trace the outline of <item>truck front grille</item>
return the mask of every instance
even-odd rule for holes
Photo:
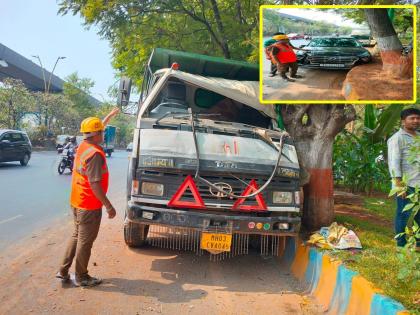
[[[183,174],[159,172],[142,171],[138,177],[140,181],[149,181],[164,184],[164,196],[158,198],[163,198],[167,200],[171,199],[173,195],[177,192],[180,186],[188,175],[189,174]],[[241,195],[253,178],[257,183],[258,187],[260,187],[268,180],[265,178],[239,177],[239,180],[232,176],[199,175],[214,184],[221,183],[228,184],[232,189],[232,193],[236,195]],[[217,196],[215,189],[212,194],[207,184],[200,182],[196,182],[198,190],[205,204],[212,204],[219,205],[215,207],[231,207],[237,199],[225,196]],[[297,182],[290,179],[283,178],[281,179],[273,179],[270,184],[262,193],[264,199],[267,204],[268,205],[272,204],[272,191],[293,191],[298,190]],[[187,190],[183,195],[182,200],[189,201],[193,201],[194,199],[192,194],[188,188]],[[249,198],[249,200],[245,200],[244,205],[250,204],[255,204],[255,198]]]

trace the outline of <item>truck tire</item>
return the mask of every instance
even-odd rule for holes
[[[130,247],[131,247],[135,248],[144,246],[146,243],[147,236],[149,228],[149,225],[129,222],[124,223],[124,239],[126,244]]]
[[[107,156],[110,157],[111,157],[112,153],[112,151],[107,151]]]

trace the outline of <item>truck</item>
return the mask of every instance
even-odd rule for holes
[[[140,95],[131,156],[129,160],[127,183],[127,204],[124,223],[124,241],[129,247],[155,246],[163,248],[193,251],[200,255],[208,252],[211,259],[217,260],[257,251],[262,255],[282,255],[287,237],[296,237],[300,229],[301,199],[299,180],[300,169],[295,147],[290,136],[279,128],[278,116],[273,105],[262,105],[259,101],[259,65],[232,60],[164,49],[155,48],[147,64]],[[121,78],[118,104],[123,106],[129,103],[131,81],[127,78]]]
[[[104,135],[104,143],[103,147],[104,151],[108,157],[112,157],[111,156],[114,151],[116,136],[116,127],[111,125],[107,125],[105,128]]]

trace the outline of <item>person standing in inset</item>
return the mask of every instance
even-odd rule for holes
[[[272,60],[276,65],[277,69],[281,76],[285,81],[294,82],[294,78],[301,78],[303,76],[297,75],[298,65],[297,61],[297,57],[293,49],[298,49],[291,45],[287,35],[277,35],[272,38],[278,41],[272,45],[271,54]],[[286,73],[289,71],[290,67],[290,74],[291,78],[287,77]]]
[[[420,136],[418,130],[420,127],[420,110],[416,108],[409,108],[401,111],[401,128],[387,141],[388,149],[388,160],[390,175],[391,173],[393,187],[403,187],[402,178],[407,178],[407,193],[401,196],[396,197],[397,208],[395,218],[395,232],[397,235],[404,232],[411,214],[411,210],[403,211],[404,207],[408,204],[409,200],[405,196],[414,192],[414,186],[420,186],[420,170],[418,164],[414,165],[408,161],[409,154],[409,150],[415,138]],[[407,242],[405,235],[397,237],[397,246],[404,247]],[[415,216],[414,220],[420,225],[420,212]]]

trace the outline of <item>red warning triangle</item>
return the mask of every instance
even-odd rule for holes
[[[168,204],[169,207],[180,207],[185,208],[204,209],[205,205],[200,195],[193,179],[191,175],[188,175],[177,191],[172,197]],[[195,200],[194,202],[188,201],[182,201],[180,200],[182,196],[189,187]]]
[[[237,200],[232,207],[232,210],[251,211],[266,211],[267,207],[265,202],[261,193],[260,193],[255,196],[257,203],[256,205],[242,205],[242,203],[247,199],[245,198],[241,198],[237,199]],[[255,180],[253,179],[252,179],[245,190],[240,196],[244,196],[252,193],[258,190],[259,189],[257,184]]]

